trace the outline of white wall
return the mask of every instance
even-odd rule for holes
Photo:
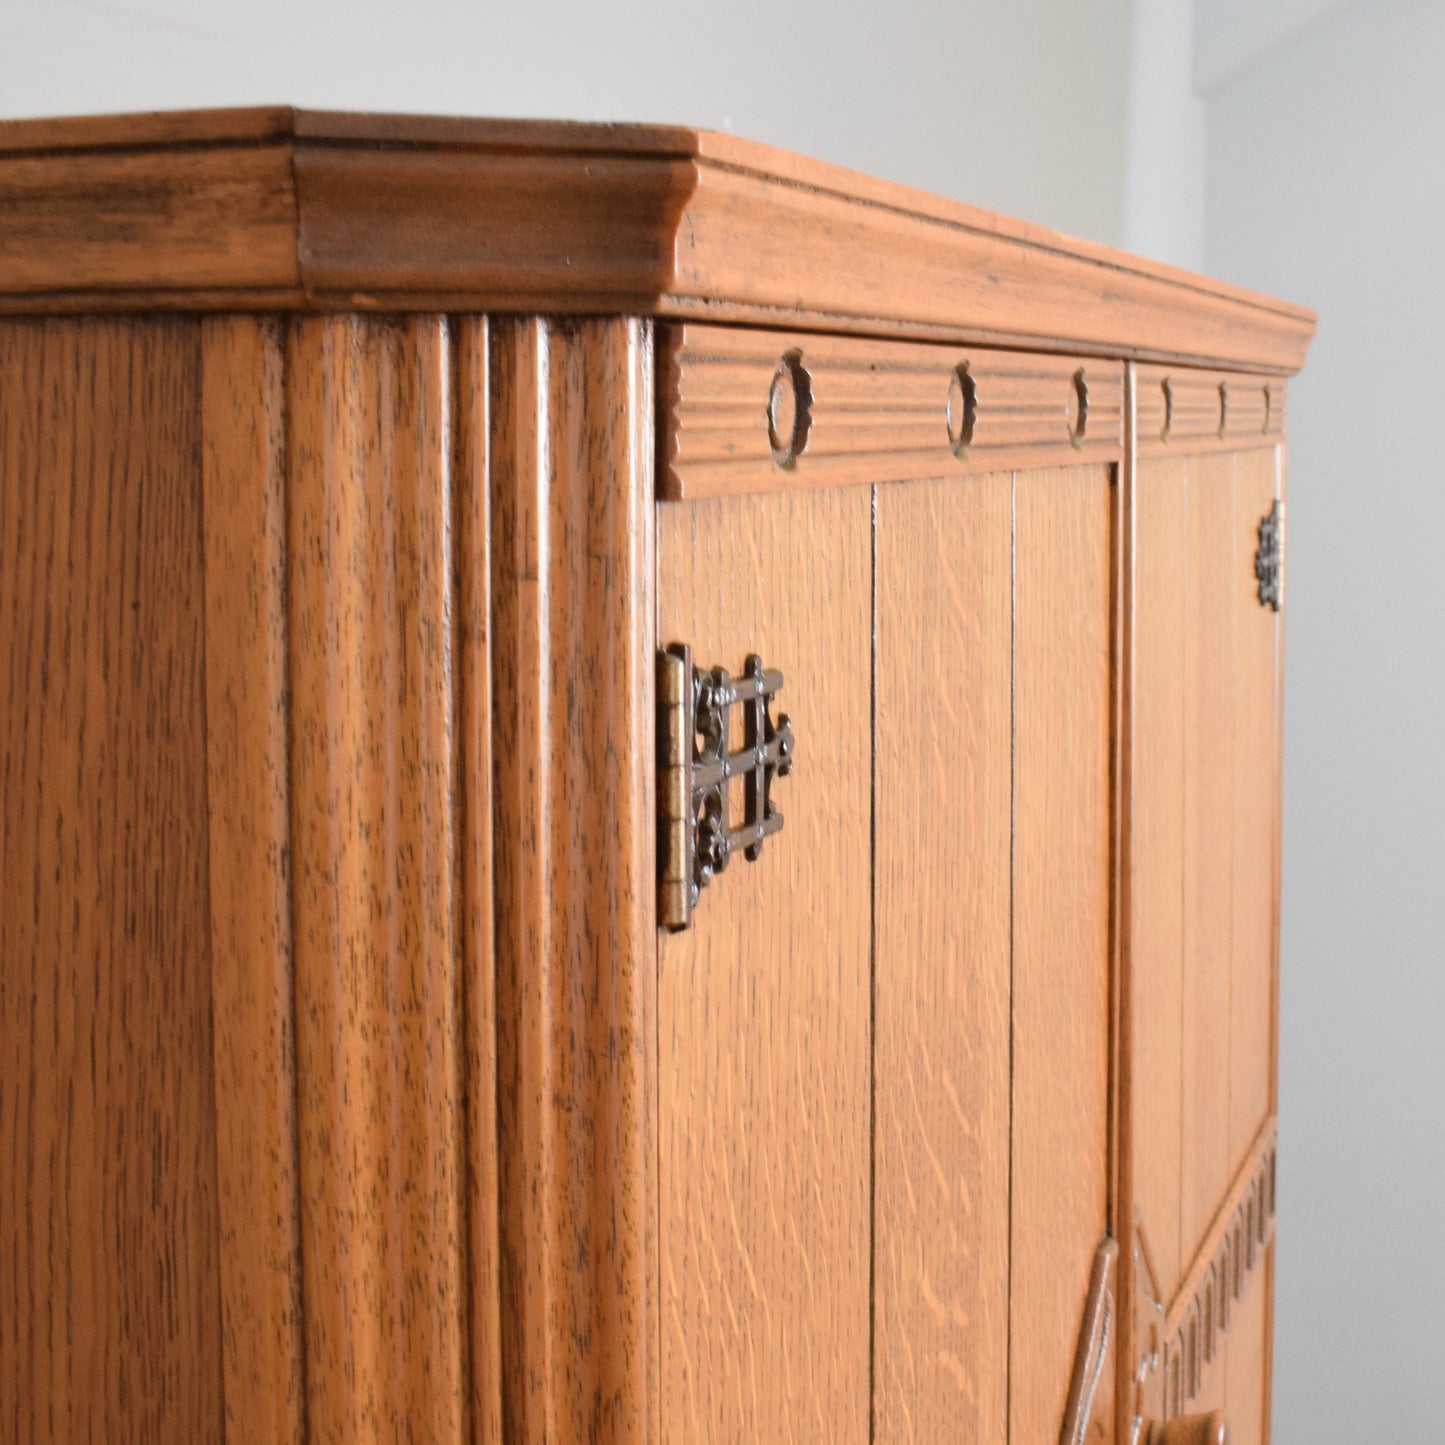
[[[1194,93],[1194,0],[1135,0],[1132,4],[1123,205],[1123,245],[1132,252],[1194,270],[1203,270],[1204,231],[1203,194],[1205,115],[1203,104]]]
[[[1359,0],[1197,0],[1194,39],[1194,89],[1199,96],[1208,96],[1241,76],[1245,70],[1287,50],[1312,28],[1326,23]]]
[[[412,0],[120,0],[0,0],[0,116],[283,102],[322,107],[694,123],[723,128],[1108,242],[1120,241],[1129,0],[740,0],[611,0]]]
[[[1307,368],[1291,389],[1286,753],[1275,1436],[1282,1445],[1445,1439],[1445,794],[1445,223],[1445,7],[1436,0],[1371,0],[1327,13],[1251,58],[1215,87],[1207,103],[1206,264],[1215,274],[1316,306],[1322,321]],[[1231,18],[1239,3],[1200,0],[1203,27]],[[1294,10],[1289,0],[1253,0],[1264,9]]]

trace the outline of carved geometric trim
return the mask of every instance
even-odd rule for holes
[[[1273,445],[1285,439],[1287,384],[1280,378],[1199,369],[1138,364],[1135,369],[1136,448],[1139,455],[1183,455],[1242,450],[1250,447]]]
[[[1272,1117],[1262,1130],[1238,1175],[1166,1317],[1162,1336],[1163,1420],[1179,1415],[1197,1396],[1203,1384],[1205,1367],[1214,1360],[1220,1336],[1228,1330],[1233,1309],[1263,1261],[1275,1227],[1276,1127]]]
[[[659,331],[659,374],[663,388],[658,492],[667,501],[801,488],[977,475],[1023,467],[1119,461],[1124,453],[1124,368],[1118,361],[903,342],[686,324]],[[778,402],[788,403],[786,419],[796,418],[806,378],[807,430],[794,445],[779,446]],[[800,380],[793,388],[780,386],[784,374]]]
[[[1106,1236],[1099,1244],[1094,1261],[1060,1439],[1061,1445],[1086,1445],[1105,1436],[1112,1416],[1115,1341],[1118,1332],[1115,1286],[1119,1248],[1115,1239]]]

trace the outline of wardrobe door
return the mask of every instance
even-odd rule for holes
[[[879,1445],[1007,1440],[1008,1398],[1011,946],[1010,903],[1013,476],[1007,472],[880,486],[877,496],[876,875],[875,1438]]]
[[[785,824],[751,863],[739,854],[702,892],[686,930],[660,936],[658,959],[659,1226],[662,1351],[662,1439],[671,1442],[796,1441],[865,1442],[869,1432],[870,1115],[871,495],[868,487],[843,487],[658,505],[658,644],[687,643],[695,665],[740,675],[750,654],[784,677],[772,714],[791,718],[797,761],[771,791]]]
[[[887,1441],[1058,1440],[1096,1251],[1108,1228],[1110,977],[1110,778],[1114,468],[1082,464],[879,487],[877,509],[876,1042],[876,1438]]]
[[[1151,1407],[1167,1417],[1224,1409],[1236,1444],[1267,1439],[1274,1160],[1274,1011],[1278,833],[1278,613],[1259,572],[1267,571],[1281,447],[1259,441],[1282,426],[1282,389],[1207,375],[1166,377],[1142,367],[1138,376],[1139,456],[1134,478],[1133,671],[1131,690],[1128,927],[1128,1171],[1133,1210],[1134,1266],[1156,1304],[1161,1359]],[[1153,425],[1170,412],[1201,434],[1169,441]]]
[[[1096,1251],[1109,1226],[1109,1123],[1112,641],[1114,469],[1105,465],[1018,472],[1015,481],[1015,623],[1013,867],[1012,1154],[1010,1309],[1010,1440],[1052,1442],[1060,1436]]]

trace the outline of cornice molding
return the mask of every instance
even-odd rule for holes
[[[685,128],[338,114],[277,109],[0,122],[0,311],[12,313],[242,309],[611,312],[792,327],[843,334],[887,335],[1290,374],[1301,365],[1316,322],[1310,311],[938,197],[732,137]]]

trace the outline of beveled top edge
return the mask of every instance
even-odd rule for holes
[[[959,202],[734,136],[690,127],[313,111],[279,107],[0,121],[0,209],[0,307],[7,311],[111,309],[119,297],[132,309],[256,305],[338,308],[458,303],[501,309],[637,309],[658,315],[709,313],[765,325],[773,315],[828,331],[933,333],[1048,348],[1057,343],[1126,357],[1292,371],[1301,364],[1316,321],[1309,309]],[[165,152],[216,154],[204,177],[189,168],[183,183],[188,204],[212,184],[237,229],[264,225],[270,265],[262,279],[251,247],[230,243],[234,275],[222,255],[197,256],[197,236],[188,235],[169,273],[160,269],[173,240],[157,221],[154,235],[126,240],[153,249],[150,267],[105,263],[94,276],[59,247],[49,273],[33,262],[36,245],[73,235],[85,262],[99,253],[73,197],[65,214],[33,200],[33,167],[47,157],[58,175],[67,156],[164,157]],[[531,159],[538,173],[521,213],[515,179],[508,179],[510,216],[566,251],[527,273],[521,248],[503,262],[485,223],[447,213],[449,185],[491,186],[486,167],[526,167]],[[606,195],[635,201],[628,237],[615,241],[578,222],[582,200],[566,196],[568,162],[581,179],[591,158],[607,158]],[[227,150],[275,154],[277,179],[238,193],[224,159]],[[423,253],[440,216],[450,228],[438,256],[415,255],[396,239],[413,218]],[[995,255],[1009,272],[1006,288],[960,284],[960,269],[981,277]],[[891,285],[900,238],[914,270]],[[6,197],[6,169],[18,166],[28,179]],[[376,219],[384,218],[394,252],[378,250]],[[808,212],[817,212],[818,250],[812,254]],[[342,173],[366,178],[352,199]],[[744,279],[761,264],[769,275]],[[761,257],[776,236],[777,255]],[[134,178],[117,176],[117,193]]]
[[[701,132],[691,128],[619,122],[589,122],[315,110],[274,106],[242,108],[0,120],[0,155],[284,142],[290,140],[334,141],[378,145],[443,147],[576,153],[651,154],[695,158]]]

